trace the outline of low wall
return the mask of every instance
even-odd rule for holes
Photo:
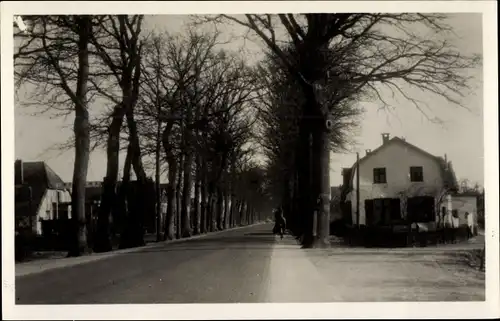
[[[381,228],[373,228],[363,227],[359,228],[353,227],[348,228],[344,239],[347,244],[353,246],[378,247],[390,247],[425,246],[448,243],[462,242],[468,240],[467,226],[462,226],[457,228],[441,228],[433,231],[417,232],[414,231],[408,232],[408,230],[395,232],[391,227]]]

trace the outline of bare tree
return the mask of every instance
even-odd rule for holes
[[[142,47],[140,36],[142,21],[143,17],[138,15],[132,16],[104,16],[99,20],[100,33],[93,36],[92,41],[96,49],[96,54],[99,58],[103,71],[109,73],[109,78],[100,83],[93,82],[94,87],[99,94],[111,101],[114,105],[107,130],[107,160],[106,175],[104,179],[102,201],[99,209],[97,233],[93,251],[100,252],[110,251],[112,247],[109,228],[111,211],[116,203],[116,195],[119,165],[120,139],[124,117],[127,121],[129,138],[128,159],[140,181],[144,181],[146,177],[141,160],[138,133],[134,117],[134,109],[138,99],[141,73],[141,51]],[[125,242],[130,244],[121,244],[121,247],[128,247],[143,244],[140,219],[136,218],[137,214],[131,211],[130,219],[125,220],[126,225],[122,233],[121,243]],[[125,175],[129,175],[127,168]]]
[[[27,104],[42,106],[50,110],[67,114],[74,112],[75,118],[73,129],[75,141],[75,158],[72,185],[72,219],[75,224],[74,240],[70,246],[68,256],[78,256],[87,250],[87,240],[85,206],[85,193],[90,147],[90,128],[88,107],[92,100],[89,96],[89,83],[92,71],[89,65],[90,61],[91,39],[93,33],[94,18],[90,16],[82,16],[71,15],[67,16],[25,16],[24,21],[29,25],[29,33],[19,32],[14,35],[19,44],[14,55],[15,65],[15,74],[18,90],[22,85],[30,86],[32,90]]]
[[[282,65],[277,57],[271,55],[261,68],[266,88],[257,107],[261,128],[259,141],[269,162],[270,173],[276,173],[273,177],[273,184],[283,186],[276,190],[281,203],[290,226],[295,233],[300,234],[300,229],[303,224],[297,214],[307,210],[311,200],[308,196],[311,175],[309,158],[303,157],[304,150],[308,151],[309,140],[307,136],[301,137],[300,118],[302,114],[301,110],[304,102],[304,97],[301,92],[296,90],[297,82]],[[329,134],[330,147],[331,151],[344,151],[348,148],[352,131],[357,124],[357,117],[362,110],[350,102],[346,101],[332,108],[330,112],[332,129]],[[328,105],[335,104],[335,95],[323,95],[324,103]],[[297,179],[301,181],[302,192],[296,192]]]
[[[325,246],[328,242],[329,212],[328,208],[329,170],[329,143],[327,138],[331,127],[330,109],[353,95],[363,93],[389,105],[379,91],[384,87],[408,100],[425,115],[425,104],[412,96],[402,85],[409,85],[442,97],[453,103],[460,105],[460,100],[465,94],[470,76],[465,71],[479,63],[478,56],[463,56],[444,37],[451,34],[451,27],[446,24],[446,16],[441,14],[404,14],[364,13],[360,14],[342,13],[338,14],[294,14],[264,15],[248,14],[242,19],[234,16],[222,15],[207,17],[204,21],[236,23],[247,28],[259,37],[272,52],[280,58],[288,71],[294,75],[305,98],[301,119],[305,128],[303,136],[312,135],[313,169],[313,199],[320,197],[325,205],[320,211],[318,240],[312,238],[312,214],[307,212],[305,246]],[[336,97],[334,105],[325,105],[321,98],[321,93],[333,93]],[[293,54],[289,55],[285,49],[292,47]],[[285,45],[280,42],[285,34]],[[415,27],[419,27],[419,33],[415,32]],[[324,84],[328,78],[330,85]]]

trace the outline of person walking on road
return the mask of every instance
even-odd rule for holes
[[[285,230],[286,228],[286,220],[283,215],[283,211],[280,205],[275,211],[275,225],[273,231],[275,234],[279,233],[281,238],[282,239],[283,239]]]

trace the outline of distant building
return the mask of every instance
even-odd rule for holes
[[[85,194],[86,219],[90,227],[94,226],[97,222],[99,208],[103,191],[102,181],[90,181],[86,183]],[[163,215],[165,215],[167,207],[166,204],[166,190],[169,184],[160,184],[161,198],[161,202],[162,224],[163,222]],[[148,231],[152,231],[155,229],[156,219],[155,215],[149,214],[151,215],[144,214],[145,226]],[[118,206],[112,216],[112,221],[119,225],[122,219],[121,215],[115,216],[124,208]],[[117,181],[117,191],[118,191],[122,183],[121,181]],[[72,183],[64,183],[70,190]],[[129,181],[133,186],[137,181]]]
[[[468,200],[468,196],[461,196],[457,194],[458,188],[457,180],[451,162],[445,157],[437,157],[409,143],[404,139],[397,137],[389,138],[389,134],[383,133],[382,138],[382,145],[372,151],[367,150],[365,155],[359,159],[359,164],[355,163],[351,168],[342,168],[343,184],[341,195],[344,210],[342,215],[349,215],[353,225],[357,225],[357,205],[359,204],[359,225],[372,226],[382,226],[395,225],[404,222],[407,218],[413,222],[451,225],[455,226],[464,222],[465,212],[477,212],[476,208],[464,204],[471,204],[476,202]],[[359,165],[359,203],[357,195],[357,169]]]
[[[16,229],[24,229],[29,228],[38,235],[42,235],[42,222],[50,220],[65,219],[71,218],[71,196],[63,181],[46,163],[41,161],[33,162],[24,162],[21,160],[16,160],[15,165],[15,207]]]

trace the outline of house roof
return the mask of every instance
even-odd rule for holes
[[[442,175],[444,183],[452,190],[458,190],[458,184],[454,170],[451,161],[446,161],[443,157],[435,156],[420,148],[414,145],[409,143],[405,140],[395,136],[387,142],[383,144],[369,153],[363,157],[359,159],[359,165],[363,164],[364,162],[390,145],[397,143],[402,144],[402,145],[436,161],[439,165]],[[355,169],[358,162],[355,162],[351,168],[343,168],[343,175],[349,177],[349,183],[351,183],[354,178]],[[344,187],[348,189],[348,186]]]
[[[32,198],[31,209],[31,215],[36,215],[36,214],[47,189],[56,190],[66,190],[64,183],[60,177],[44,162],[38,161],[40,162],[22,162],[23,170],[24,186],[16,186],[15,193],[15,209],[16,215],[20,215],[24,216],[29,215],[30,211],[29,198],[29,193],[27,186],[31,187]]]

